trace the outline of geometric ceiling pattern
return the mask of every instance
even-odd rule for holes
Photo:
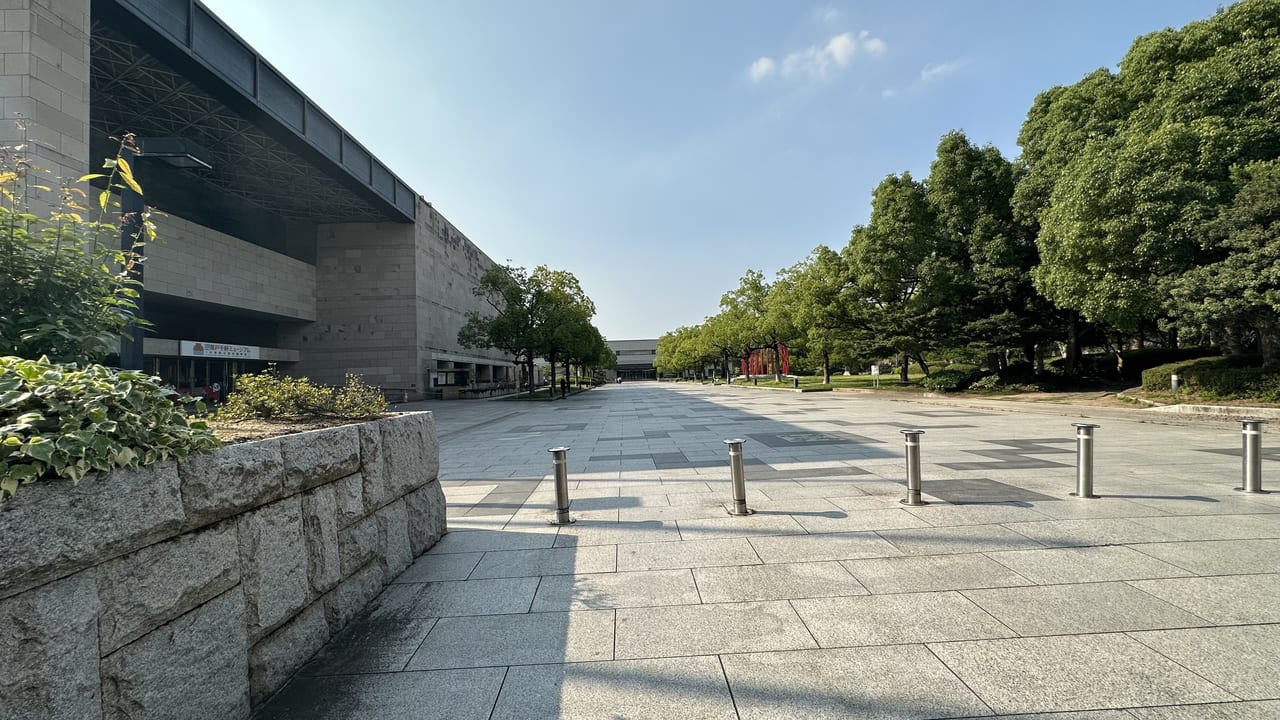
[[[391,217],[244,118],[102,22],[95,20],[91,30],[91,84],[90,125],[93,132],[116,137],[128,131],[139,137],[184,137],[208,150],[213,169],[198,172],[204,180],[245,201],[290,219],[321,223],[360,222],[403,220]]]

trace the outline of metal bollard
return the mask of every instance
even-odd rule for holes
[[[907,497],[899,502],[908,506],[923,506],[928,504],[921,499],[922,487],[920,463],[920,437],[926,431],[918,429],[908,429],[899,431],[904,435],[906,460],[907,480]]]
[[[1242,486],[1234,489],[1238,491],[1256,494],[1266,494],[1269,492],[1262,489],[1261,466],[1261,446],[1262,426],[1267,421],[1260,419],[1251,418],[1241,420],[1242,426]]]
[[[1175,373],[1170,375],[1171,391],[1173,394],[1177,394],[1180,388],[1180,379],[1179,375]]]
[[[741,439],[732,439],[722,441],[729,446],[729,459],[731,474],[733,505],[729,511],[729,515],[742,516],[753,514],[755,511],[747,507],[742,445],[745,441]]]
[[[554,518],[548,521],[551,525],[566,525],[576,522],[569,514],[570,501],[568,491],[567,458],[568,447],[557,447],[547,450],[553,454],[553,461],[555,480],[556,513]]]
[[[752,378],[753,386],[758,386],[758,378]]]
[[[799,388],[799,381],[798,377],[794,377],[792,378],[793,382],[793,388]]]
[[[1093,456],[1093,430],[1100,426],[1089,423],[1072,423],[1077,430],[1077,474],[1076,491],[1069,494],[1081,498],[1095,499],[1099,497],[1093,494]]]

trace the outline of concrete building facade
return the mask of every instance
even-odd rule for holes
[[[654,363],[657,353],[657,339],[640,339],[638,340],[610,340],[606,342],[617,356],[617,376],[625,380],[654,380],[658,378]]]
[[[494,261],[197,0],[0,0],[0,109],[0,143],[26,146],[29,159],[57,182],[69,182],[101,167],[103,158],[114,157],[123,133],[133,133],[142,152],[133,164],[158,230],[158,241],[146,245],[144,316],[154,324],[144,343],[144,367],[180,388],[203,389],[228,383],[234,374],[278,363],[285,371],[336,384],[353,372],[397,397],[415,399],[462,387],[501,384],[514,380],[514,366],[501,351],[462,348],[455,340],[469,310],[479,309],[471,290]],[[54,201],[29,184],[26,197],[33,210]]]

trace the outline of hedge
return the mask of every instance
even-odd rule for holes
[[[1219,399],[1249,398],[1264,401],[1280,401],[1280,366],[1262,367],[1260,355],[1238,355],[1232,356],[1206,358],[1170,363],[1146,370],[1142,375],[1142,386],[1145,391],[1166,392],[1171,388],[1171,375],[1178,374],[1181,386],[1189,392],[1200,394]]]

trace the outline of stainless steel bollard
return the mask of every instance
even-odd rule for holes
[[[551,525],[565,525],[574,523],[575,519],[571,518],[569,514],[570,501],[568,491],[567,456],[568,447],[557,447],[547,450],[553,454],[553,461],[555,480],[556,513],[554,518],[548,521]]]
[[[1170,375],[1171,387],[1171,391],[1173,394],[1177,394],[1180,388],[1180,379],[1179,375],[1175,373]]]
[[[920,437],[926,431],[918,429],[908,429],[899,431],[904,435],[905,443],[907,482],[907,497],[899,502],[908,506],[922,506],[928,504],[921,499],[922,490],[920,452]]]
[[[1100,426],[1089,423],[1072,423],[1077,430],[1077,479],[1075,492],[1069,494],[1080,498],[1095,499],[1099,497],[1093,494],[1093,460],[1094,456],[1093,439],[1093,430]]]
[[[1262,489],[1261,464],[1261,446],[1262,426],[1267,421],[1260,419],[1241,419],[1242,427],[1242,486],[1234,489],[1238,491],[1257,494],[1266,494],[1269,492]]]
[[[742,445],[745,441],[741,439],[732,439],[722,441],[729,446],[729,459],[731,474],[733,505],[729,511],[729,515],[742,516],[753,514],[755,511],[747,507]]]
[[[798,377],[794,377],[792,378],[793,382],[793,388],[799,388],[799,379]]]

